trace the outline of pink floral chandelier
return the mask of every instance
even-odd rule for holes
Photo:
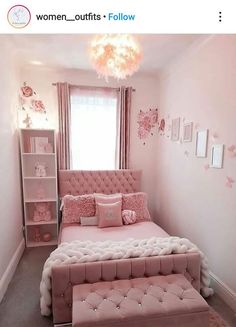
[[[104,76],[107,81],[108,77],[113,77],[117,79],[124,79],[132,74],[138,70],[140,63],[142,55],[141,49],[138,43],[134,37],[130,35],[126,34],[106,34],[104,35],[96,35],[93,39],[90,46],[90,55],[91,61],[100,78]]]

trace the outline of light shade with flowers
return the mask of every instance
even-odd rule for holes
[[[90,46],[90,56],[91,62],[100,77],[104,77],[108,80],[108,77],[113,77],[117,79],[124,79],[132,74],[138,70],[142,56],[142,52],[139,44],[135,38],[131,35],[127,34],[104,34],[102,35],[96,35],[92,40]]]

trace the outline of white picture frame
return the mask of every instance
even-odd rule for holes
[[[183,126],[183,142],[192,142],[192,137],[193,123],[191,122],[187,123],[186,122]]]
[[[208,134],[208,130],[206,129],[207,130],[197,131],[196,134],[196,146],[195,153],[196,157],[203,158],[205,158],[207,156],[207,152]]]
[[[180,122],[180,118],[178,117],[179,118],[172,119],[171,132],[171,140],[174,141],[178,141],[179,139]]]
[[[222,144],[213,144],[211,148],[211,156],[210,167],[213,168],[217,168],[219,169],[223,167],[223,163],[224,149],[224,145]]]

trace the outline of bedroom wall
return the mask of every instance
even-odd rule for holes
[[[199,125],[198,129],[209,129],[208,158],[196,158],[194,154],[195,148],[195,128],[193,142],[185,143],[173,142],[166,136],[158,136],[156,150],[156,181],[157,189],[155,205],[155,211],[156,221],[172,235],[187,237],[194,242],[204,251],[208,258],[213,277],[214,284],[218,291],[231,305],[236,310],[236,281],[235,277],[236,265],[235,255],[236,247],[235,233],[236,229],[236,186],[234,182],[231,188],[226,186],[226,176],[232,177],[236,182],[236,157],[232,158],[226,148],[236,143],[236,130],[235,126],[236,118],[236,35],[211,36],[205,41],[195,46],[170,65],[164,69],[160,77],[160,87],[158,91],[161,96],[159,105],[161,114],[167,121],[168,126],[170,119],[178,117]],[[224,169],[206,169],[210,159],[210,147],[214,143],[225,144]],[[217,138],[213,139],[213,133],[217,133]]]
[[[140,109],[147,110],[150,108],[156,108],[158,103],[157,78],[152,76],[139,74],[137,73],[132,78],[125,80],[124,85],[131,86],[137,90],[133,92],[131,116],[131,146],[130,167],[134,169],[143,169],[143,190],[149,193],[149,197],[150,211],[153,212],[153,197],[155,185],[152,175],[152,171],[154,170],[154,161],[149,159],[152,158],[155,146],[155,137],[149,137],[144,147],[143,143],[138,139],[137,132],[137,115]],[[80,70],[69,70],[47,69],[42,67],[30,66],[21,70],[21,78],[22,82],[26,81],[34,88],[38,95],[45,103],[48,111],[49,121],[53,128],[57,128],[57,105],[56,88],[51,84],[59,81],[62,82],[66,81],[72,84],[79,85],[108,86],[116,87],[120,84],[112,79],[107,83],[102,79],[99,80],[95,72],[84,71]]]
[[[1,116],[0,123],[0,146],[1,150],[0,163],[0,190],[1,194],[0,199],[0,222],[1,226],[0,231],[0,302],[1,300],[14,272],[14,271],[24,249],[24,243],[22,229],[22,212],[21,201],[20,178],[19,171],[20,173],[18,144],[17,121],[17,111],[16,107],[17,93],[19,85],[18,73],[13,60],[13,49],[5,37],[0,36],[1,54],[0,69],[1,73],[0,82],[0,112]]]

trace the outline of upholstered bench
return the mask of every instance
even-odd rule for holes
[[[183,275],[179,274],[164,276],[156,276],[144,278],[138,278],[127,280],[118,280],[110,282],[99,282],[92,284],[82,284],[73,287],[72,327],[95,327],[99,326],[106,327],[127,327],[131,326],[140,327],[170,327],[174,326],[183,327],[205,327],[209,326],[208,318],[209,312],[208,305],[198,292],[193,288]]]

